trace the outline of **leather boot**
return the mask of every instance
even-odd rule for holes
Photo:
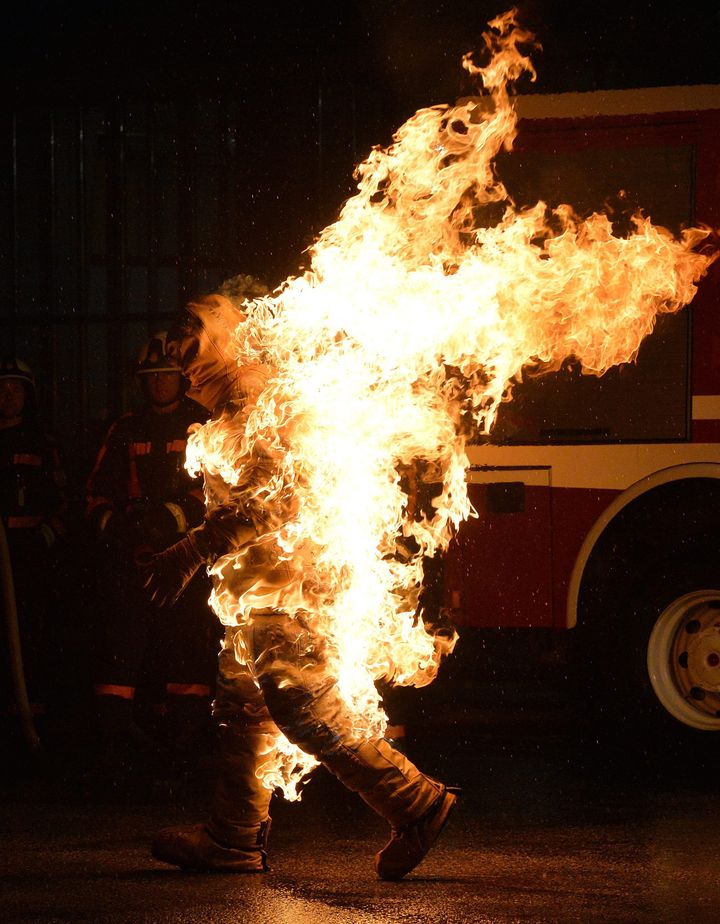
[[[421,773],[404,755],[397,751],[384,739],[349,747],[340,746],[322,755],[323,762],[348,788],[357,792],[364,801],[391,824],[391,839],[375,857],[375,869],[381,879],[395,881],[400,880],[420,863],[441,833],[456,802],[456,793],[447,789],[444,785]]]
[[[375,868],[380,879],[399,881],[422,861],[441,833],[456,803],[459,790],[453,787],[449,788],[422,773],[401,753],[397,751],[384,739],[345,749],[349,753],[334,756],[326,763],[348,788],[355,789],[364,801],[391,824],[391,838],[375,858]],[[348,754],[357,766],[348,772],[346,765]]]
[[[277,733],[270,722],[249,727],[224,725],[220,727],[220,755],[217,781],[209,820],[206,824],[178,826],[160,831],[153,842],[151,854],[157,859],[188,870],[228,872],[260,872],[268,869],[266,850],[270,824],[269,805],[272,794],[256,776],[259,760],[265,760],[276,739]]]
[[[266,850],[269,831],[271,822],[269,818],[252,831],[247,831],[246,847],[224,845],[215,839],[206,824],[169,827],[158,832],[152,844],[151,853],[154,858],[186,870],[205,872],[263,872],[268,870]]]
[[[433,845],[442,831],[457,801],[457,794],[446,789],[425,814],[414,822],[402,828],[392,830],[390,841],[385,846],[375,857],[375,867],[379,877],[384,880],[398,881],[418,865]]]

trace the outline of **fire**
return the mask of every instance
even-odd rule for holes
[[[691,300],[713,257],[694,250],[707,232],[691,228],[678,239],[639,214],[628,237],[615,237],[610,219],[598,213],[582,221],[568,205],[549,213],[544,203],[518,210],[494,172],[493,161],[502,148],[510,151],[518,124],[508,88],[525,72],[534,79],[533,65],[523,50],[533,43],[511,11],[492,21],[484,37],[489,64],[478,68],[468,54],[462,63],[484,88],[482,97],[420,110],[398,131],[390,148],[373,150],[357,170],[357,192],[312,247],[310,270],[288,280],[272,295],[247,304],[248,320],[236,329],[228,351],[235,362],[268,370],[250,412],[213,421],[193,434],[187,465],[229,485],[242,485],[252,468],[252,492],[268,513],[264,535],[256,543],[218,561],[212,604],[222,622],[232,625],[253,619],[253,610],[272,606],[311,621],[326,638],[333,674],[362,734],[382,736],[385,725],[374,683],[379,677],[418,686],[431,682],[455,639],[428,632],[417,611],[424,557],[442,553],[461,522],[473,514],[466,492],[466,442],[473,432],[490,432],[499,406],[524,368],[556,369],[571,356],[589,373],[601,375],[613,365],[633,360],[660,312],[676,312]],[[281,786],[290,797],[314,761],[283,740],[263,771],[268,786]],[[416,465],[442,486],[432,511],[413,512],[401,474]],[[270,558],[286,564],[286,580],[268,579],[264,563]],[[482,220],[490,203],[504,205],[503,219],[490,227]],[[246,575],[239,593],[232,578],[237,572]],[[272,461],[257,475],[257,456]]]

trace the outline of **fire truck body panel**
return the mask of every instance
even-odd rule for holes
[[[465,523],[446,563],[446,603],[458,613],[458,624],[482,627],[543,627],[570,628],[577,623],[577,596],[583,568],[599,536],[616,513],[639,496],[666,482],[698,477],[720,478],[720,443],[695,444],[523,447],[470,446],[471,468],[468,475],[469,495],[478,516]]]
[[[717,261],[702,281],[691,306],[673,318],[662,318],[634,363],[596,379],[572,369],[517,385],[488,440],[469,446],[468,491],[477,515],[463,524],[445,559],[445,600],[462,628],[569,628],[585,640],[589,671],[607,686],[625,691],[626,701],[662,703],[662,712],[692,729],[720,731],[720,276]],[[520,205],[543,199],[551,206],[580,199],[579,210],[603,207],[621,182],[636,191],[644,212],[677,234],[690,225],[720,226],[720,87],[678,87],[520,99],[519,166],[500,166],[500,175]]]

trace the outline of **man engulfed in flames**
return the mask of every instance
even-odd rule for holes
[[[523,50],[533,43],[509,12],[493,21],[484,37],[491,59],[481,69],[467,55],[463,65],[483,84],[484,96],[453,106],[437,106],[417,112],[398,132],[391,148],[374,150],[358,170],[358,190],[312,248],[312,268],[267,296],[249,297],[241,310],[224,296],[212,295],[190,304],[169,340],[193,387],[189,393],[214,413],[193,435],[188,446],[188,468],[205,473],[206,522],[174,547],[154,557],[146,584],[159,605],[177,597],[198,567],[208,564],[215,583],[210,603],[226,627],[215,708],[221,731],[221,767],[209,823],[165,830],[154,840],[153,856],[184,868],[251,872],[265,869],[270,797],[276,787],[295,797],[298,783],[319,761],[391,824],[391,839],[376,858],[376,871],[384,879],[400,879],[416,866],[436,839],[456,801],[456,793],[424,774],[386,741],[376,681],[419,686],[432,680],[456,636],[427,629],[419,607],[423,559],[445,550],[456,527],[472,513],[465,486],[466,442],[472,431],[489,432],[500,404],[525,366],[556,370],[569,355],[598,376],[615,364],[632,360],[660,312],[676,311],[689,302],[712,257],[693,251],[706,232],[691,228],[680,240],[637,215],[630,236],[616,238],[607,216],[577,217],[570,208],[517,210],[493,170],[493,159],[502,148],[510,149],[517,126],[507,84],[534,70]],[[413,513],[400,474],[417,463],[441,488],[431,510]],[[486,205],[504,203],[504,217],[491,228],[481,224]]]

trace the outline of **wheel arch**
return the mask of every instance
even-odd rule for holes
[[[576,557],[570,578],[566,601],[566,624],[569,629],[575,627],[578,622],[579,601],[586,577],[589,563],[612,527],[618,523],[624,510],[628,515],[627,508],[635,502],[650,501],[661,489],[669,487],[680,495],[683,489],[682,482],[693,482],[697,479],[715,479],[720,490],[720,464],[708,462],[686,463],[661,469],[639,480],[618,495],[597,519],[585,537]]]

